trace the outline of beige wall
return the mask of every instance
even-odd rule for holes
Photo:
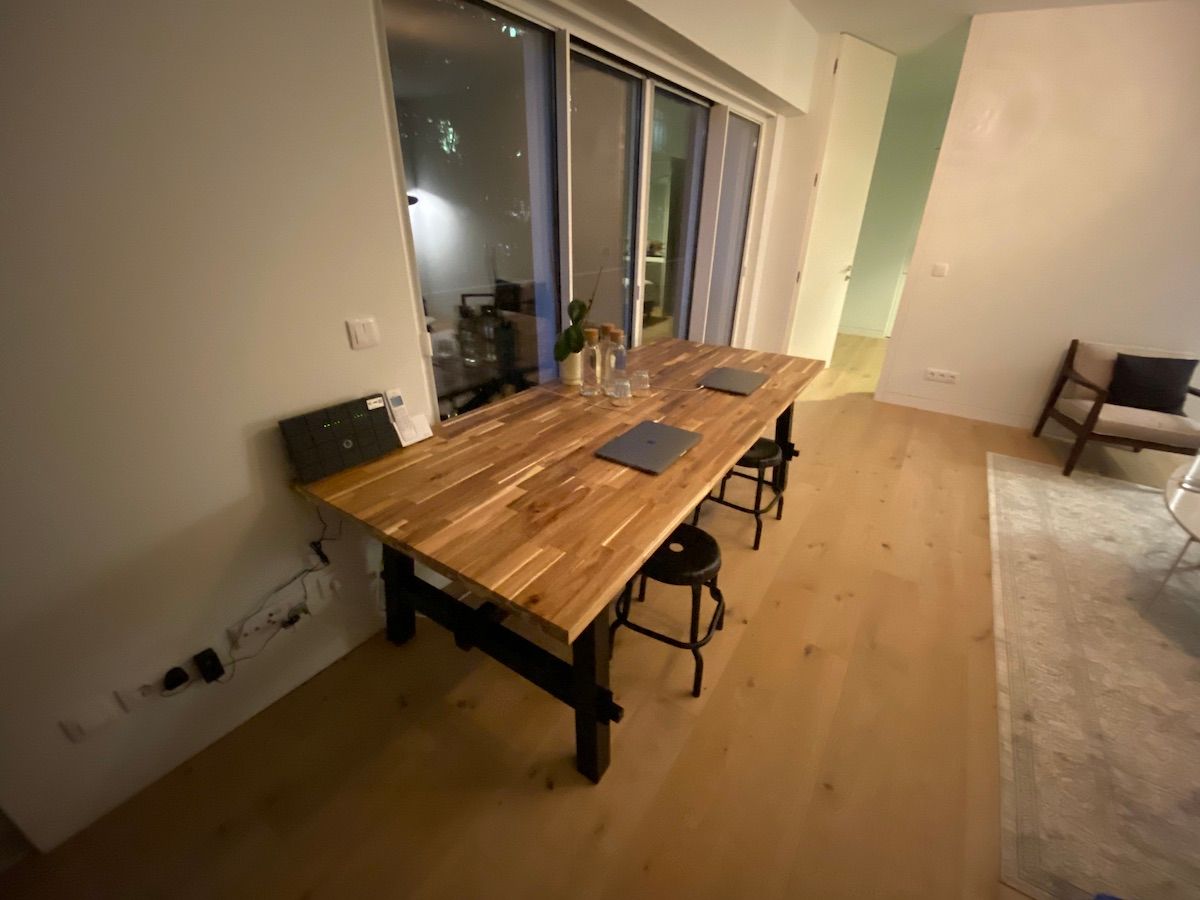
[[[197,686],[124,717],[77,746],[67,742],[56,723],[104,702],[105,692],[138,684],[207,646],[223,647],[224,629],[305,561],[304,546],[317,532],[313,511],[291,493],[275,421],[282,416],[397,385],[422,409],[430,392],[417,342],[416,305],[410,284],[373,11],[370,0],[73,3],[29,0],[7,5],[0,43],[3,197],[0,286],[4,307],[0,386],[6,418],[0,461],[6,515],[0,646],[0,806],[42,849],[53,845],[333,661],[379,626],[368,597],[364,542],[353,532],[331,547],[351,598],[276,640],[227,685]],[[378,316],[382,346],[350,352],[342,320],[358,313]]]
[[[0,142],[5,203],[0,248],[0,293],[6,305],[0,395],[12,422],[0,443],[0,480],[12,514],[5,526],[0,645],[0,806],[42,849],[53,846],[338,658],[378,628],[365,561],[373,545],[351,530],[330,549],[346,592],[335,608],[280,637],[225,685],[196,687],[123,715],[79,745],[67,742],[57,724],[111,704],[111,691],[143,684],[206,646],[225,647],[225,629],[302,564],[317,529],[313,511],[287,489],[288,470],[274,424],[282,416],[397,385],[420,410],[431,400],[389,121],[390,101],[371,0],[84,4],[23,0],[8,5],[0,40],[0,88],[6,124]],[[750,96],[806,108],[814,33],[784,0],[770,1],[787,26],[773,30],[769,55],[758,40],[719,33],[708,16],[702,53],[679,55],[679,70],[750,87]],[[342,320],[365,313],[378,317],[384,343],[363,353],[348,350]],[[754,16],[739,19],[747,33],[763,33],[772,23]],[[648,44],[631,36],[610,41],[619,52]],[[755,70],[757,78],[730,79],[734,62]],[[678,5],[664,16],[685,27]]]
[[[880,399],[1018,425],[1031,425],[1067,343],[1074,337],[1133,345],[1200,350],[1200,152],[1200,4],[1172,1],[983,15],[974,20],[949,121],[878,395]],[[922,380],[926,366],[959,371],[959,384],[945,385]],[[936,279],[929,274],[934,262],[949,262],[949,277]]]

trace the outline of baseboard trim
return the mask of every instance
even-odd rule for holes
[[[876,329],[872,329],[841,325],[838,329],[838,334],[876,338],[887,338],[888,336],[884,331]]]
[[[1034,418],[1026,414],[1022,414],[925,397],[884,390],[876,390],[875,399],[881,402],[910,407],[963,418],[1014,427],[1030,429],[1034,426]]]

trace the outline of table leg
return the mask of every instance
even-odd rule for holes
[[[409,585],[416,576],[413,559],[384,544],[383,549],[383,576],[385,596],[386,628],[386,636],[391,643],[398,645],[405,643],[415,635],[415,609],[409,595]]]
[[[784,411],[777,417],[775,432],[775,442],[781,448],[783,460],[781,465],[774,470],[772,478],[773,486],[777,492],[781,492],[786,489],[787,484],[789,460],[797,456],[796,447],[791,441],[794,403],[788,405]]]
[[[1162,594],[1171,578],[1178,569],[1191,545],[1196,540],[1189,536],[1186,542],[1167,573],[1153,595],[1147,600],[1145,604],[1147,608],[1155,602]]]
[[[610,724],[602,709],[602,694],[609,686],[610,632],[609,625],[610,609],[607,605],[572,645],[573,669],[573,680],[572,684],[578,770],[594,783],[598,783],[609,766],[610,758]]]

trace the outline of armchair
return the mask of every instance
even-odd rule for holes
[[[1200,453],[1200,422],[1184,416],[1127,406],[1118,406],[1107,402],[1117,354],[1122,353],[1169,358],[1196,358],[1195,354],[1124,347],[1073,340],[1069,348],[1033,434],[1039,436],[1048,420],[1053,419],[1077,436],[1062,473],[1067,476],[1071,475],[1087,442],[1095,441],[1127,447],[1136,451],[1146,448],[1192,455]],[[1190,395],[1200,396],[1200,388],[1188,387]]]

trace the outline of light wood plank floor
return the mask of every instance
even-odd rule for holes
[[[0,877],[2,897],[81,897],[760,898],[971,897],[1019,896],[998,884],[998,768],[985,451],[1055,462],[1066,446],[1033,439],[1024,431],[877,403],[871,397],[886,342],[843,336],[832,365],[798,404],[795,433],[801,456],[792,469],[784,520],[766,524],[762,551],[751,552],[752,519],[710,506],[701,521],[723,545],[727,627],[709,645],[703,697],[690,698],[690,656],[624,631],[617,636],[613,686],[628,715],[614,730],[614,764],[600,786],[590,786],[573,770],[570,711],[479,654],[459,652],[448,635],[422,620],[415,642],[399,650],[373,639],[49,855],[27,859]],[[1084,463],[1109,474],[1160,484],[1180,458],[1099,448]],[[652,589],[642,614],[659,625],[686,628],[686,590]]]

